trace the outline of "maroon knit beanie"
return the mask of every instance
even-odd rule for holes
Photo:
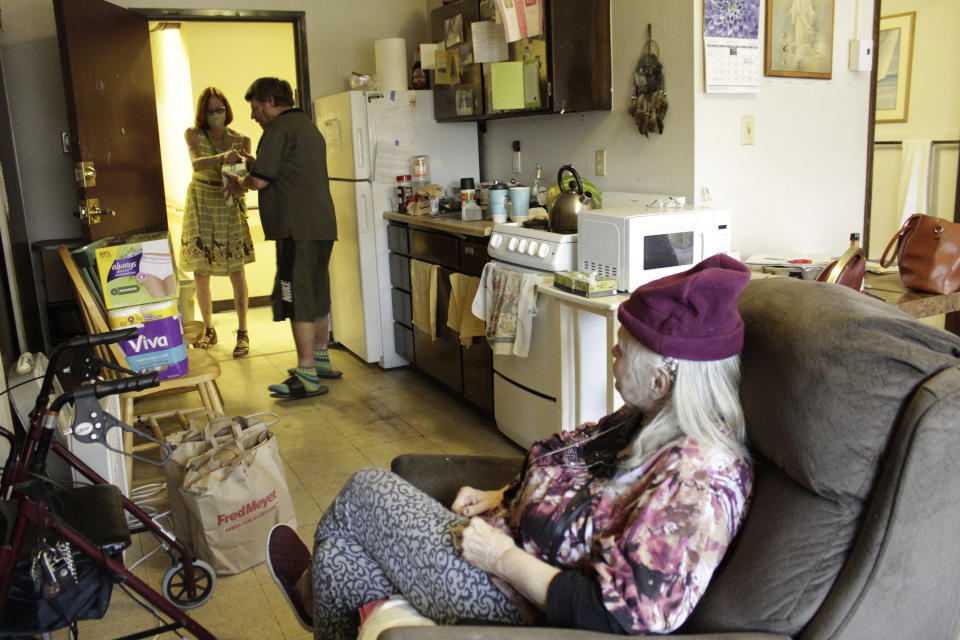
[[[750,269],[741,262],[726,255],[719,254],[710,257],[684,272],[659,279],[640,286],[619,306],[618,317],[623,326],[643,345],[660,355],[696,361],[720,360],[737,354],[743,349],[744,325],[737,308],[738,297],[750,279]]]

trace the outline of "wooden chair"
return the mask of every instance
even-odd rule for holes
[[[158,387],[121,395],[121,420],[131,426],[137,421],[148,426],[152,436],[162,441],[165,437],[159,426],[159,419],[175,417],[184,429],[188,427],[188,415],[196,411],[207,410],[223,413],[222,401],[216,381],[222,371],[215,357],[203,350],[191,348],[186,350],[188,361],[188,372],[182,376],[161,381]],[[72,283],[88,333],[92,334],[103,333],[110,330],[105,310],[97,297],[92,292],[67,247],[61,244],[59,253]],[[201,406],[143,413],[136,410],[136,400],[163,395],[188,393],[196,390],[201,400]],[[97,347],[98,357],[117,366],[129,369],[125,355],[118,344]],[[132,444],[132,434],[125,432],[124,448],[128,451],[136,452],[156,448],[156,443]],[[109,369],[104,369],[104,377],[116,377],[122,374]]]

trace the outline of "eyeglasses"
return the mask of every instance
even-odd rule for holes
[[[226,112],[226,108],[222,106],[213,109],[209,109],[205,112],[208,114],[217,114],[224,113]]]

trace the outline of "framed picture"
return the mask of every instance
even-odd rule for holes
[[[912,49],[914,33],[915,12],[909,12],[880,17],[878,44],[875,51],[877,58],[876,110],[876,122],[907,122],[912,61]]]
[[[834,10],[835,0],[766,0],[766,29],[764,74],[770,76],[831,79],[832,73]]]

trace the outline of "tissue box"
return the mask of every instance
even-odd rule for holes
[[[105,305],[107,310],[174,299],[178,296],[176,272],[169,236],[166,232],[136,234],[117,239],[108,246],[100,247],[95,250],[97,271]]]
[[[613,295],[617,293],[617,280],[614,278],[596,277],[591,281],[589,273],[575,272],[556,272],[554,278],[554,286],[564,291],[589,298]]]

